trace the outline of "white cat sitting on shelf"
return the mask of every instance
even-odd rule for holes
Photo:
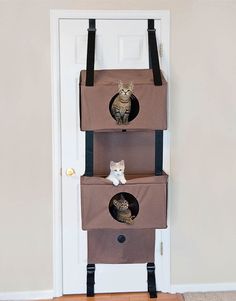
[[[126,182],[126,180],[124,174],[125,165],[124,160],[120,160],[122,161],[116,162],[110,161],[110,173],[108,177],[105,178],[109,180],[113,183],[113,185],[117,186],[120,184],[118,183],[125,184]]]

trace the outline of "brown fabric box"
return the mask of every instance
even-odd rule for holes
[[[124,129],[156,129],[163,130],[167,128],[167,83],[162,75],[162,86],[155,86],[153,83],[153,75],[151,69],[139,69],[119,70],[98,70],[94,72],[94,86],[85,86],[86,76],[86,70],[81,71],[80,84],[80,100],[81,130],[87,131],[90,130],[96,131]],[[135,119],[131,120],[128,125],[117,125],[109,110],[110,102],[113,96],[118,93],[118,81],[121,80],[125,83],[132,81],[134,85],[134,90],[133,95],[137,98],[139,105],[139,112]]]
[[[105,263],[109,264],[140,263],[154,262],[155,238],[155,230],[151,229],[142,229],[140,230],[94,230],[88,231],[88,263]]]
[[[84,230],[99,229],[141,229],[152,228],[161,229],[167,227],[167,175],[163,173],[161,176],[131,176],[125,185],[114,186],[109,180],[101,177],[91,177],[81,176],[81,195],[82,217],[82,227]],[[110,212],[109,204],[113,197],[120,193],[127,193],[132,195],[137,200],[139,207],[138,213],[134,220],[134,224],[130,225],[117,221]]]

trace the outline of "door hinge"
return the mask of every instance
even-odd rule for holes
[[[163,242],[160,242],[160,254],[162,257],[164,252],[163,251]]]
[[[163,56],[163,45],[161,42],[159,45],[159,54],[162,59]]]

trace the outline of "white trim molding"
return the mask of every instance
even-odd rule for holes
[[[170,13],[169,10],[62,10],[58,9],[60,10],[51,10],[51,16],[52,18],[53,16],[54,20],[66,19],[88,19],[92,17],[92,18],[99,19],[105,19],[109,20],[116,19],[140,19],[138,20],[155,19],[160,18],[169,20]]]
[[[214,283],[194,284],[183,284],[171,285],[171,293],[178,293],[197,292],[209,292],[228,291],[235,291],[236,289],[236,283],[234,282],[232,283]]]
[[[13,292],[8,292],[0,293],[0,300],[10,301],[11,300],[37,300],[52,299],[53,297],[53,290],[47,290],[43,291],[31,291]]]
[[[62,219],[61,196],[61,130],[60,101],[60,76],[59,67],[60,63],[59,58],[59,15],[52,11],[51,12],[50,20],[51,38],[51,69],[52,103],[52,163],[53,177],[52,181],[53,185],[52,191],[53,197],[53,286],[54,292],[53,297],[57,297],[62,296],[63,292],[62,290],[63,286],[62,278],[63,276],[62,265],[63,267],[62,256]]]

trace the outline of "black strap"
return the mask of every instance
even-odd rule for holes
[[[157,298],[156,284],[155,275],[155,264],[153,263],[148,263],[147,266],[148,285],[148,291],[151,299],[152,298]]]
[[[157,176],[162,174],[163,164],[163,131],[161,130],[155,130],[155,175]]]
[[[149,18],[148,23],[148,33],[149,55],[149,67],[153,69],[153,74],[154,84],[161,87],[162,83],[161,74],[158,53],[158,49],[156,39],[156,30],[154,26],[154,20]],[[94,74],[95,52],[95,44],[96,24],[96,20],[94,19],[89,19],[88,37],[87,50],[86,82],[86,86],[93,86],[94,84]]]
[[[151,69],[152,67],[153,73],[154,85],[161,86],[162,84],[161,74],[159,60],[158,54],[158,50],[156,38],[156,30],[154,26],[154,21],[153,19],[149,19],[148,22],[148,34],[149,54],[149,65]]]
[[[94,70],[95,52],[95,42],[96,24],[95,19],[89,19],[88,37],[87,48],[87,62],[86,71],[87,69],[86,76],[86,86],[93,86],[94,84]]]
[[[86,163],[85,172],[85,176],[93,176],[93,141],[94,135],[93,131],[86,131],[85,138],[86,148],[85,165]]]
[[[87,264],[87,296],[89,297],[93,297],[94,295],[94,288],[95,280],[94,282],[95,274],[94,276],[95,272],[95,264]]]
[[[155,133],[155,175],[157,176],[162,174],[163,164],[163,131],[161,130],[156,130]],[[154,20],[148,20],[148,27],[150,30],[154,29],[154,31],[148,31],[149,35],[148,34],[149,40],[149,67],[155,70],[153,63],[153,57],[155,57],[155,52],[156,54],[156,60],[154,60],[154,65],[157,60],[159,70],[159,72],[155,72],[155,73],[159,74],[160,78],[159,78],[161,82],[161,77],[159,65],[159,62],[157,50],[156,39],[154,25]],[[151,50],[154,43],[156,46],[156,52],[153,50]],[[150,39],[153,40],[153,35],[154,37],[154,42],[150,44]],[[150,32],[154,32],[154,36],[153,33],[150,38]],[[153,70],[154,82],[155,80],[154,71]]]

